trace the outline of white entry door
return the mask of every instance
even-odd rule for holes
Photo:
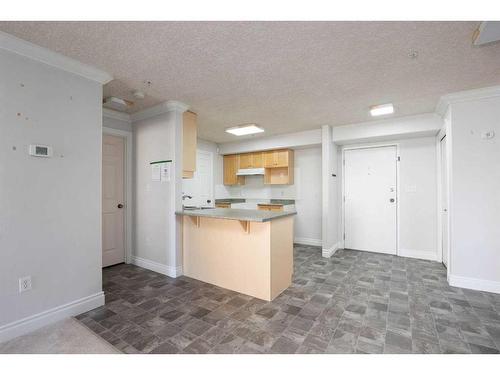
[[[192,179],[183,179],[183,194],[193,197],[184,200],[183,204],[187,206],[206,207],[214,207],[213,190],[213,156],[212,152],[197,150],[196,157],[196,170]]]
[[[345,205],[345,248],[391,254],[396,254],[397,244],[397,153],[396,146],[387,146],[348,150],[344,151],[345,174],[344,183]]]
[[[120,263],[125,262],[124,237],[124,138],[110,135],[103,135],[102,156],[102,266],[104,267]]]
[[[448,180],[447,167],[446,140],[446,136],[442,138],[441,143],[441,204],[442,210],[441,214],[442,236],[442,261],[447,268],[448,264]]]

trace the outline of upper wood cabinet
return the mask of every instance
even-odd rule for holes
[[[261,152],[256,152],[252,153],[249,153],[239,154],[240,158],[240,161],[239,168],[243,169],[256,168],[262,168],[263,166],[263,153]]]
[[[224,169],[223,177],[223,181],[224,185],[241,185],[245,183],[245,176],[237,176],[237,172],[240,167],[240,155],[236,154],[232,155],[224,155],[223,160],[223,171]]]
[[[183,167],[183,178],[193,178],[196,167],[196,159],[197,137],[197,116],[194,112],[187,111],[183,113],[183,161],[182,159]]]
[[[264,161],[263,163],[265,168],[288,167],[290,162],[293,158],[293,150],[283,149],[281,150],[273,150],[264,152]]]

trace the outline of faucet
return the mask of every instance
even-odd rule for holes
[[[192,199],[192,196],[184,194],[183,193],[182,198],[183,202],[186,198],[188,199]]]

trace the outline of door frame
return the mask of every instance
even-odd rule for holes
[[[125,210],[124,221],[124,236],[125,258],[125,263],[132,263],[132,215],[133,211],[132,202],[132,159],[133,151],[132,132],[105,127],[103,127],[103,134],[115,136],[123,138],[125,147],[124,154],[124,196],[125,200],[124,205]],[[101,211],[102,209],[102,180],[101,182]],[[102,153],[101,155],[101,169],[102,167]]]
[[[342,146],[342,158],[341,163],[342,167],[341,196],[341,226],[342,230],[341,237],[342,248],[345,248],[345,178],[346,174],[345,163],[345,151],[353,150],[377,148],[388,147],[396,147],[396,256],[400,256],[400,179],[400,147],[399,143],[382,143],[378,144],[373,144],[349,146]]]
[[[451,145],[449,131],[447,133],[446,124],[438,133],[436,137],[437,171],[437,241],[438,241],[437,245],[439,260],[438,258],[439,263],[443,261],[443,255],[446,250],[447,256],[447,281],[451,273],[451,214],[450,216],[451,209],[450,205],[451,197],[451,174],[450,151]],[[442,211],[443,208],[442,203],[443,187],[441,182],[442,174],[441,142],[444,137],[447,137],[446,151],[447,173],[448,189],[447,193],[448,209],[447,222],[448,220],[448,239],[447,243],[448,245],[446,249],[443,248]]]
[[[213,152],[200,149],[196,149],[196,153],[204,154],[208,156],[210,160],[211,169],[210,178],[210,182],[211,198],[210,196],[211,203],[211,207],[215,207],[215,202],[214,193],[215,195],[214,188],[214,172],[215,174],[214,161]]]

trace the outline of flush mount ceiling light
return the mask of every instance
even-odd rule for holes
[[[234,135],[239,136],[254,134],[264,132],[264,129],[260,127],[255,124],[243,124],[245,125],[241,125],[225,129],[226,132]]]
[[[134,105],[135,104],[131,101],[116,97],[111,96],[103,99],[103,106],[107,108],[118,110],[125,110]]]
[[[370,114],[375,117],[394,113],[394,108],[392,102],[387,104],[378,105],[370,107]]]

